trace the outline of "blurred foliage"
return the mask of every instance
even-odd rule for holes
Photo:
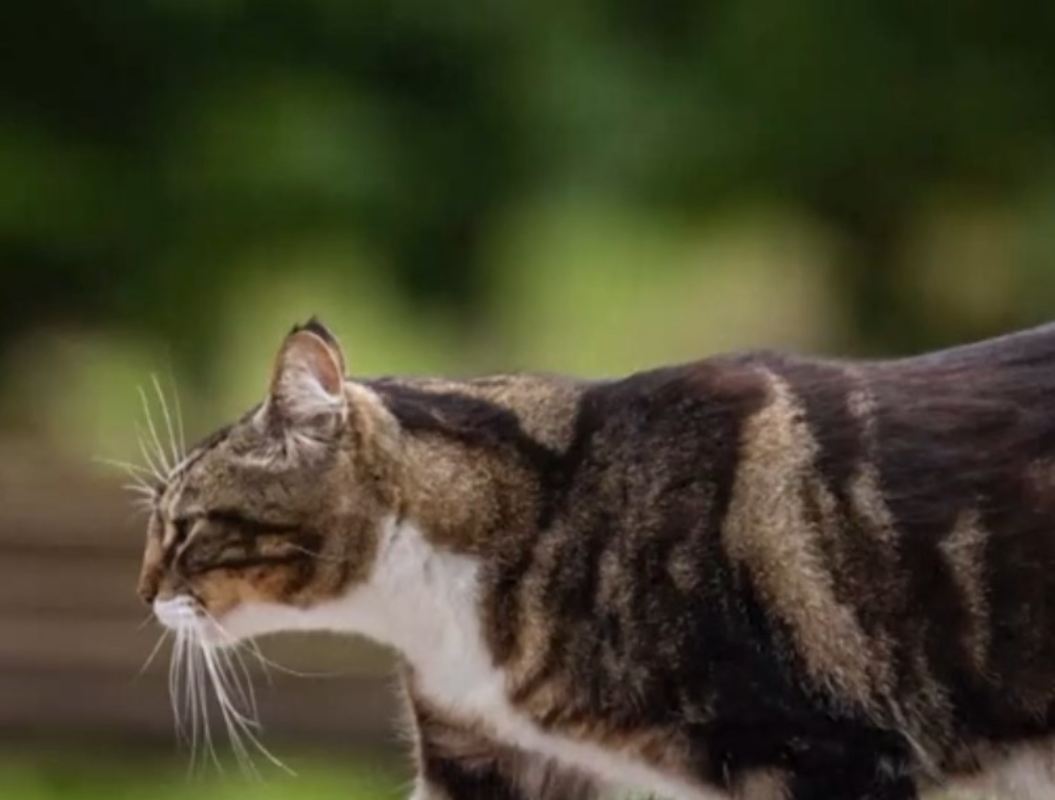
[[[1055,7],[1052,3],[781,2],[502,2],[460,6],[411,0],[347,3],[330,0],[152,0],[85,4],[61,0],[6,9],[6,44],[0,53],[0,266],[5,276],[0,302],[0,419],[20,427],[66,431],[94,427],[91,442],[108,441],[133,402],[125,380],[149,366],[174,375],[209,416],[244,404],[266,369],[267,351],[297,315],[322,311],[354,346],[355,371],[548,368],[611,372],[747,344],[801,346],[862,353],[901,352],[995,332],[1048,317],[1055,295]]]

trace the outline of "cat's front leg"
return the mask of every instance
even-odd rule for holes
[[[409,800],[594,800],[600,796],[594,782],[579,773],[565,769],[537,755],[496,743],[477,727],[440,710],[420,697],[415,697],[408,684],[407,691],[416,742],[417,776],[415,789]]]

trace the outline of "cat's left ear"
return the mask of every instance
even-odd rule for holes
[[[347,402],[344,391],[345,362],[337,338],[320,322],[313,317],[308,323],[294,328],[284,341],[277,357],[270,385],[270,404],[272,411],[289,422],[306,422],[343,415]]]

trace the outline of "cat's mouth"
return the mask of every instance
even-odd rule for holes
[[[156,599],[153,603],[153,613],[162,626],[176,634],[183,634],[209,645],[218,646],[233,644],[234,640],[215,619],[195,598],[189,595],[181,594],[170,598]]]
[[[177,631],[197,626],[200,622],[199,617],[200,613],[198,603],[192,598],[185,595],[178,595],[174,597],[163,599],[159,598],[154,600],[153,607],[154,615],[162,625],[171,630]]]

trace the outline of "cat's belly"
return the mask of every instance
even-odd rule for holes
[[[429,594],[429,580],[402,581],[400,589],[424,592],[414,608],[438,608],[442,624],[423,627],[418,635],[398,644],[401,650],[414,669],[414,691],[455,718],[479,726],[494,740],[574,768],[612,786],[639,790],[672,800],[728,800],[725,794],[662,770],[614,749],[546,730],[510,703],[506,694],[506,675],[495,665],[493,655],[485,642],[478,610],[478,564],[471,558],[446,553],[430,556],[434,576],[442,572],[450,583],[462,587],[462,591],[447,591],[439,598]],[[406,549],[427,548],[417,529],[406,527],[401,544]]]
[[[1055,741],[1049,741],[1044,744],[1026,748],[995,764],[978,777],[951,781],[954,789],[985,797],[995,797],[1004,800],[1049,800],[1055,796]]]
[[[480,724],[495,740],[531,753],[537,754],[594,776],[606,784],[622,788],[639,790],[673,800],[728,800],[728,795],[663,772],[645,762],[598,744],[547,731],[509,703],[504,690],[505,681],[502,673],[491,665],[482,651],[479,658],[465,656],[449,670],[433,670],[420,676],[419,690],[431,701],[445,707],[457,716]]]

